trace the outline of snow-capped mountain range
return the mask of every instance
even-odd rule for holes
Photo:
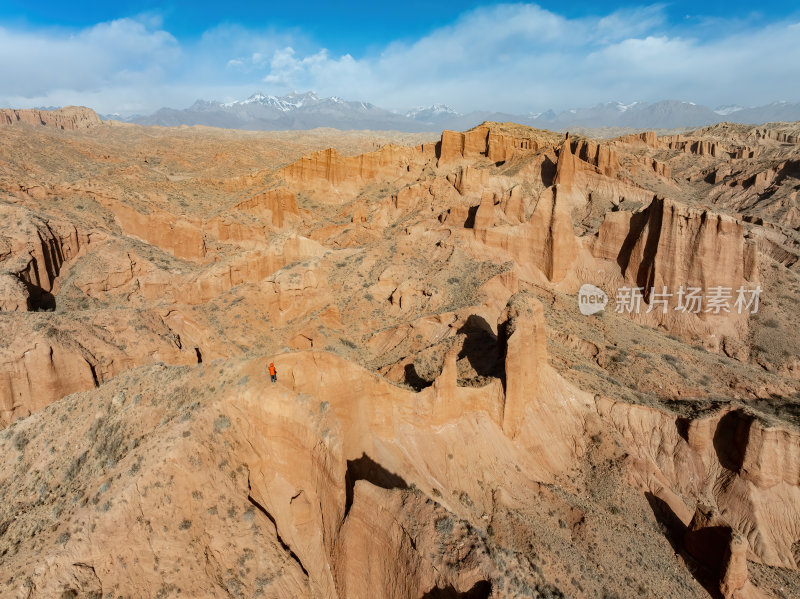
[[[405,113],[405,117],[417,120],[424,120],[430,118],[449,116],[460,116],[460,114],[451,107],[445,104],[435,104],[428,107],[416,107],[410,110]]]
[[[630,103],[610,102],[584,108],[575,108],[558,112],[551,110],[523,115],[485,111],[475,111],[463,114],[444,104],[413,108],[404,112],[395,112],[361,101],[349,101],[335,96],[322,98],[310,91],[303,93],[294,92],[281,96],[256,93],[246,99],[226,102],[199,100],[187,109],[162,108],[150,116],[134,116],[125,120],[144,125],[178,126],[183,125],[200,125],[249,130],[285,130],[330,127],[341,129],[397,130],[410,132],[437,131],[444,129],[465,130],[486,120],[515,122],[539,128],[562,130],[574,127],[674,128],[703,126],[725,121],[744,123],[757,123],[800,120],[800,103],[777,102],[764,106],[748,108],[736,105],[725,105],[713,109],[690,102],[668,100],[652,103],[635,101]],[[112,115],[103,118],[120,118]]]

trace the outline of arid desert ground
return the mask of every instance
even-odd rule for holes
[[[249,132],[197,127],[160,128],[103,121],[90,109],[68,108],[53,112],[0,110],[0,596],[26,598],[252,597],[275,598],[719,597],[744,599],[800,597],[800,123],[722,124],[679,134],[636,133],[600,140],[491,121],[466,132],[427,134],[328,131]],[[277,368],[277,383],[270,382],[267,365]]]

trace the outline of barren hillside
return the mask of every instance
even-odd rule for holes
[[[0,456],[0,595],[19,597],[382,597],[403,598],[500,597],[800,597],[800,338],[795,332],[800,298],[800,124],[720,125],[679,135],[644,133],[600,141],[498,122],[439,136],[323,130],[271,133],[106,124],[77,108],[60,115],[0,111]],[[277,367],[277,383],[270,383],[268,364]]]

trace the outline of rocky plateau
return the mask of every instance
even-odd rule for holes
[[[103,121],[87,108],[51,111],[0,110],[0,594],[20,598],[256,597],[275,598],[705,597],[739,599],[800,597],[800,204],[800,123],[718,124],[676,136],[645,132],[602,141],[496,121],[442,135],[335,131],[250,132],[198,127],[162,128]],[[584,315],[581,289],[588,283],[608,295],[605,309]],[[703,309],[687,309],[689,287],[705,291]],[[277,383],[270,383],[268,363],[277,367]]]

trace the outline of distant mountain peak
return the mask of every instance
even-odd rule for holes
[[[484,121],[511,122],[554,130],[568,130],[572,128],[615,127],[630,129],[663,129],[706,126],[725,121],[748,123],[800,120],[800,104],[779,101],[765,106],[745,108],[737,105],[722,105],[713,110],[700,104],[674,99],[654,102],[638,101],[628,102],[608,101],[589,107],[564,107],[560,110],[521,114],[480,111],[462,114],[443,102],[404,111],[392,112],[364,101],[346,100],[338,96],[322,97],[313,91],[292,91],[278,97],[258,91],[246,99],[223,102],[197,100],[191,107],[180,110],[164,108],[149,116],[129,117],[129,121],[147,125],[175,126],[180,125],[203,125],[235,129],[270,130],[310,129],[316,127],[348,129],[396,130],[410,132],[452,130],[466,130]]]
[[[281,96],[268,95],[258,91],[247,98],[248,99],[231,101],[217,105],[230,108],[237,106],[258,105],[274,108],[284,112],[289,112],[298,109],[305,105],[318,103],[321,101],[315,92],[311,91],[301,93],[293,91],[285,95]],[[340,102],[342,99],[334,98],[328,98],[336,102]]]
[[[420,120],[425,120],[426,118],[446,116],[460,116],[460,114],[447,104],[437,103],[426,107],[420,106],[413,108],[405,113],[405,117]]]
[[[314,91],[300,92],[294,90],[282,97],[284,99],[310,100],[319,100],[319,98]]]

